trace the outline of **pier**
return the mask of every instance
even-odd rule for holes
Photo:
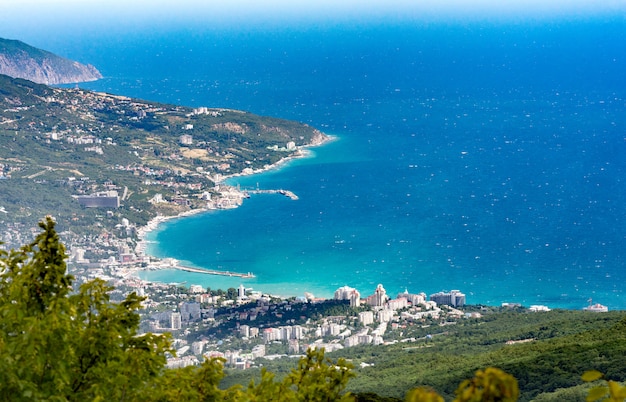
[[[296,194],[291,191],[282,189],[266,190],[254,189],[252,190],[243,190],[248,194],[281,194],[293,200],[298,200],[299,198]]]
[[[189,272],[201,273],[205,274],[225,276],[244,278],[245,279],[249,278],[253,278],[256,276],[250,272],[246,273],[240,273],[227,271],[213,270],[197,268],[188,267],[179,265],[173,265],[172,268],[173,268]]]

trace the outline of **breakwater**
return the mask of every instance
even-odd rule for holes
[[[256,276],[250,272],[246,273],[240,273],[228,271],[214,270],[205,269],[189,267],[180,265],[173,265],[172,268],[173,268],[189,272],[201,273],[205,274],[225,276],[233,277],[248,278],[253,278]]]
[[[293,200],[298,200],[299,198],[294,192],[287,190],[280,189],[274,190],[261,190],[257,189],[255,190],[246,190],[244,191],[248,194],[280,194],[285,196]]]

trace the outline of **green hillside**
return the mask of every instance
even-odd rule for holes
[[[430,386],[443,395],[446,400],[452,400],[456,389],[462,381],[473,376],[476,370],[496,366],[518,379],[520,390],[520,401],[584,401],[589,388],[581,379],[583,372],[593,369],[605,373],[608,379],[626,381],[626,314],[622,312],[596,313],[560,310],[539,313],[495,309],[478,319],[468,319],[452,325],[407,328],[406,339],[417,338],[418,342],[399,342],[393,345],[352,347],[328,355],[334,358],[344,357],[355,366],[356,377],[349,382],[348,390],[358,394],[373,394],[383,397],[404,398],[408,390],[420,386]],[[285,358],[271,362],[264,362],[264,367],[274,372],[285,373],[294,365],[294,360]],[[253,371],[245,372],[230,372],[223,385],[228,386],[238,382],[246,385],[253,376]]]
[[[180,106],[166,105],[77,89],[58,89],[0,75],[0,204],[8,213],[0,216],[6,222],[21,222],[34,226],[43,215],[52,214],[64,223],[71,221],[74,228],[82,226],[88,229],[95,213],[82,208],[72,196],[114,189],[122,196],[121,205],[124,215],[137,224],[142,224],[159,212],[169,214],[201,205],[200,196],[212,190],[215,177],[263,168],[298,152],[298,147],[321,141],[326,137],[314,128],[295,122],[224,109],[194,109]],[[153,205],[147,202],[158,192],[166,199],[182,199],[185,205]]]

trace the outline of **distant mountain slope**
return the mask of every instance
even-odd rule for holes
[[[93,65],[84,65],[75,61],[66,59],[49,52],[30,46],[20,41],[0,38],[0,74],[4,74],[12,77],[27,79],[37,83],[50,84],[59,84],[92,81],[102,78],[100,73]]]

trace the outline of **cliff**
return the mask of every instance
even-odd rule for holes
[[[23,78],[37,83],[48,84],[59,84],[92,81],[102,78],[101,74],[93,65],[86,65],[70,60],[61,57],[54,54],[28,45],[20,41],[4,39],[0,38],[0,74],[4,74],[16,78]]]

